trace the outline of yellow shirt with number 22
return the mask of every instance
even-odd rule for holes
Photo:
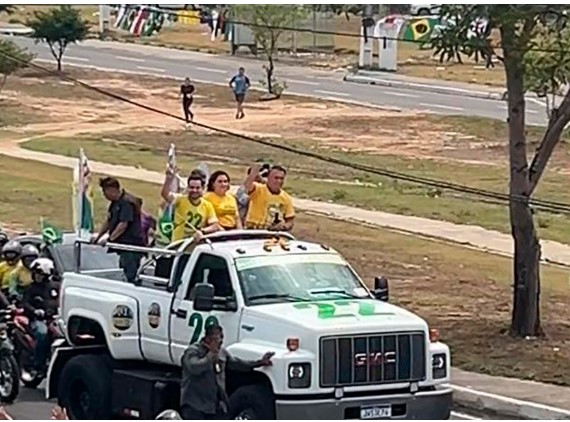
[[[174,207],[174,216],[173,220],[174,228],[172,236],[172,241],[180,240],[194,235],[196,229],[201,229],[218,221],[212,204],[203,198],[200,199],[200,203],[197,205],[192,204],[187,196],[182,194],[176,194],[172,203]]]

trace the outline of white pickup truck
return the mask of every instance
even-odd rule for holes
[[[49,369],[46,392],[48,398],[57,398],[74,419],[109,419],[115,417],[150,419],[166,408],[178,409],[181,356],[189,344],[200,340],[208,323],[217,322],[224,328],[225,346],[233,355],[245,359],[258,359],[267,351],[275,352],[272,366],[245,373],[226,373],[226,388],[230,398],[230,417],[240,419],[449,419],[452,401],[449,348],[438,340],[422,318],[389,303],[387,279],[377,277],[374,290],[369,290],[349,264],[334,250],[324,245],[295,240],[290,234],[259,231],[235,231],[212,234],[197,245],[189,239],[170,247],[168,251],[144,250],[151,256],[140,268],[141,286],[126,283],[118,270],[65,273],[63,282],[60,315],[66,338],[56,345]]]

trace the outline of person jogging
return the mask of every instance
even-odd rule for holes
[[[189,78],[186,78],[184,82],[180,88],[180,93],[182,101],[182,105],[185,119],[187,124],[194,119],[194,115],[191,110],[191,108],[193,101],[193,96],[195,91],[195,87],[191,82]]]
[[[250,86],[250,82],[249,78],[245,74],[245,69],[242,67],[240,67],[237,74],[230,79],[229,85],[233,91],[237,106],[236,119],[242,119],[245,115],[243,109],[243,104],[245,100],[246,93]]]

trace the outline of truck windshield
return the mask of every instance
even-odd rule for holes
[[[363,286],[357,276],[340,256],[331,254],[291,254],[293,255],[252,257],[237,258],[235,261],[241,287],[246,304],[251,305],[257,305],[287,301],[292,302],[346,298],[352,298],[357,299],[370,297],[368,292]]]

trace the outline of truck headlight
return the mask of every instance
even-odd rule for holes
[[[442,353],[432,355],[432,379],[439,379],[447,377],[447,359],[446,354]]]
[[[302,388],[308,388],[311,383],[311,363],[291,363],[288,367],[288,387],[293,389]]]

